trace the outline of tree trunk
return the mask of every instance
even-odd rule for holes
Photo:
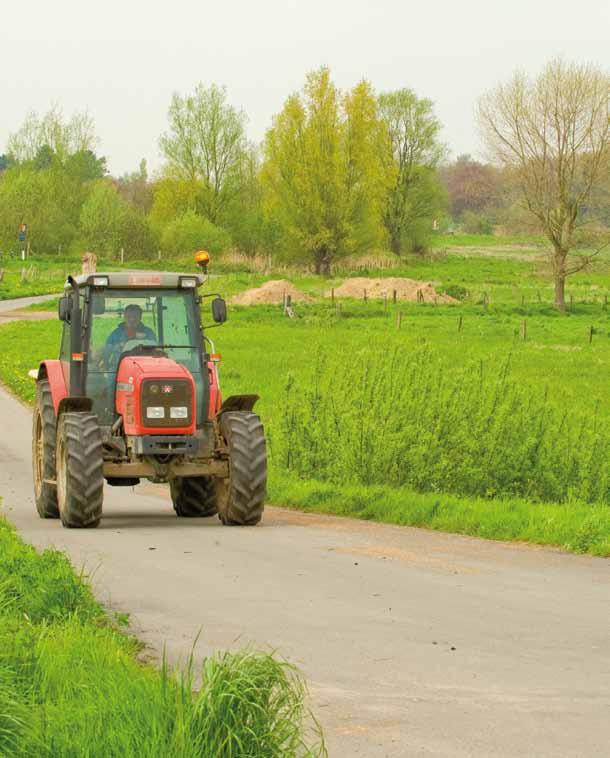
[[[402,252],[402,243],[401,234],[399,229],[392,229],[390,232],[390,248],[392,252],[398,256],[400,256]]]
[[[555,304],[558,309],[562,311],[566,311],[565,298],[565,275],[556,273],[555,276]]]
[[[325,248],[316,252],[314,258],[315,274],[329,278],[331,273],[331,257],[329,251]]]
[[[565,283],[566,279],[565,262],[567,255],[567,251],[556,247],[554,254],[553,261],[553,269],[555,289],[555,305],[560,311],[565,312],[566,308],[565,301]]]

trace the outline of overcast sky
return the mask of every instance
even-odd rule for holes
[[[481,153],[474,117],[474,105],[479,94],[507,77],[518,67],[535,73],[551,57],[560,54],[579,61],[592,61],[610,70],[610,0],[430,0],[239,0],[211,3],[206,0],[167,0],[158,8],[141,0],[6,0],[2,4],[0,153],[29,110],[44,112],[54,101],[62,105],[66,115],[86,108],[94,118],[100,140],[99,149],[114,174],[135,170],[144,156],[153,170],[161,165],[157,139],[165,127],[167,108],[173,91],[189,93],[198,82],[225,84],[231,102],[249,114],[249,137],[258,142],[288,95],[302,86],[306,71],[329,64],[336,84],[346,89],[365,77],[380,91],[408,87],[434,101],[437,114],[444,125],[443,138],[454,156],[464,152]]]

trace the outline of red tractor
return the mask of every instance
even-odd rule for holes
[[[114,272],[69,277],[58,310],[63,329],[59,360],[43,360],[37,373],[37,398],[33,418],[33,469],[36,507],[41,518],[61,518],[64,527],[96,528],[102,516],[104,480],[111,486],[133,486],[143,479],[169,483],[174,509],[179,517],[211,516],[217,513],[224,524],[253,525],[260,521],[265,503],[267,469],[265,436],[261,420],[253,411],[258,395],[237,395],[221,401],[217,354],[201,320],[200,305],[205,297],[212,297],[212,317],[218,326],[226,320],[226,302],[217,295],[199,295],[198,290],[208,277],[203,274],[144,272]],[[197,261],[205,268],[208,259],[204,253]]]

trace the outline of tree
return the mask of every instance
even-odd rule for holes
[[[237,179],[246,148],[245,125],[246,119],[245,114],[227,103],[226,89],[213,84],[207,88],[199,83],[193,95],[184,97],[174,93],[168,114],[170,130],[160,137],[160,147],[168,163],[168,176],[193,183],[202,183],[205,191],[203,212],[213,223],[218,223],[227,205],[237,193],[239,186]]]
[[[610,163],[608,104],[610,76],[594,65],[577,65],[555,58],[534,81],[517,72],[510,81],[485,94],[479,101],[478,117],[484,139],[495,160],[515,174],[521,199],[551,243],[552,249],[551,258],[555,289],[555,305],[565,311],[565,282],[567,277],[586,267],[595,254],[575,257],[573,251],[575,230],[586,218],[584,212],[588,201],[602,182]]]
[[[111,180],[100,180],[93,183],[90,187],[89,193],[82,207],[80,215],[80,228],[83,241],[87,249],[100,254],[114,254],[121,246],[121,234],[124,224],[127,207]]]
[[[394,92],[384,93],[378,97],[381,116],[386,126],[390,148],[387,154],[388,169],[393,172],[394,178],[388,191],[383,220],[389,236],[391,250],[400,256],[409,232],[409,228],[421,220],[431,220],[439,210],[438,200],[442,196],[437,192],[420,192],[425,177],[426,190],[430,189],[430,180],[445,150],[438,140],[441,125],[433,111],[433,104],[430,100],[418,98],[411,89],[402,89]]]
[[[325,67],[308,74],[302,93],[290,96],[266,136],[261,174],[267,215],[280,227],[285,247],[295,252],[301,260],[313,264],[316,273],[328,275],[335,259],[372,243],[381,233],[380,203],[384,193],[384,168],[381,160],[383,131],[378,116],[376,99],[369,84],[363,81],[343,98],[332,82],[329,70]]]
[[[57,159],[61,164],[69,156],[79,152],[94,151],[97,141],[93,119],[86,111],[75,113],[69,120],[65,119],[62,110],[58,105],[54,105],[47,113],[42,116],[33,111],[29,113],[20,129],[9,136],[7,152],[17,161],[22,162],[35,160],[42,148],[47,148]]]
[[[221,253],[230,247],[231,241],[229,234],[223,229],[192,211],[187,211],[182,217],[175,219],[166,226],[161,241],[163,250],[175,255],[193,253],[199,249],[204,249],[214,254]]]
[[[498,169],[489,164],[483,164],[475,160],[469,155],[460,155],[454,163],[444,166],[440,170],[440,178],[447,190],[449,198],[451,212],[455,219],[460,219],[465,212],[479,214],[490,206],[498,206],[500,191],[500,179]]]
[[[142,159],[140,163],[139,170],[136,172],[125,174],[118,179],[118,189],[122,196],[130,205],[144,213],[150,212],[153,201],[153,194],[152,187],[148,180],[148,173],[146,160]]]

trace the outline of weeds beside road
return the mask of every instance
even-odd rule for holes
[[[0,756],[118,758],[276,758],[325,755],[317,727],[306,712],[304,683],[295,668],[267,654],[250,652],[218,654],[204,662],[201,679],[191,664],[183,674],[162,666],[161,670],[137,662],[140,643],[120,629],[126,620],[110,616],[95,600],[85,580],[75,575],[66,556],[50,548],[41,553],[23,543],[9,524],[0,517]],[[193,695],[195,681],[199,688]]]

